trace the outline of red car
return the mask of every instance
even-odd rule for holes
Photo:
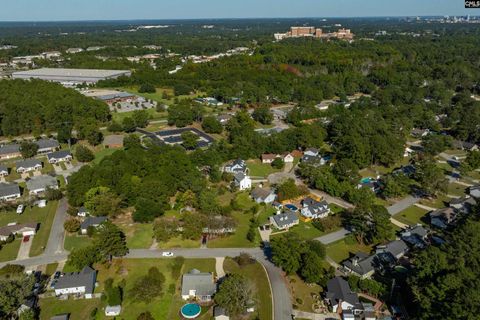
[[[28,235],[23,237],[23,242],[28,242],[30,238],[30,236]]]

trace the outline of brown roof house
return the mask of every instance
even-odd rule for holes
[[[104,138],[103,146],[104,144],[105,148],[122,148],[124,144],[124,136],[122,135],[109,135]]]

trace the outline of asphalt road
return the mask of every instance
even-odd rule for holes
[[[45,256],[52,256],[64,253],[64,241],[65,237],[64,224],[67,218],[67,213],[68,203],[65,197],[59,201],[55,216],[50,233],[50,235],[44,253]]]
[[[420,197],[409,196],[392,205],[387,208],[388,213],[392,216],[404,210],[420,201]]]

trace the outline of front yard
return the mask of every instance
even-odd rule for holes
[[[247,162],[247,166],[249,170],[249,175],[253,177],[263,177],[265,178],[270,174],[281,171],[272,167],[270,164],[262,164],[261,160],[255,159],[257,160],[248,160]]]
[[[0,250],[0,262],[2,262],[14,260],[17,258],[18,251],[20,247],[22,239],[16,239],[11,243],[3,245],[1,249]]]
[[[370,246],[359,244],[353,239],[343,239],[339,241],[328,245],[327,245],[326,249],[326,253],[328,257],[329,257],[336,262],[339,263],[347,259],[352,255],[356,254],[358,252],[370,253],[372,246]]]
[[[421,219],[430,211],[418,207],[416,206],[411,206],[405,210],[400,212],[393,216],[395,219],[403,223],[410,225],[414,225],[419,223],[423,223]]]

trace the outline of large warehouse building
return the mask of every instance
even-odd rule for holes
[[[130,76],[132,71],[124,70],[107,70],[85,69],[76,69],[54,68],[42,68],[32,70],[15,72],[11,75],[13,79],[39,79],[48,81],[59,82],[65,85],[73,85],[86,83],[89,84],[95,83],[101,80],[114,79],[123,76]]]

